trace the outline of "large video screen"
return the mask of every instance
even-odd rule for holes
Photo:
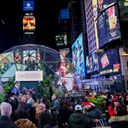
[[[85,66],[84,53],[83,38],[81,33],[79,36],[73,44],[72,47],[72,62],[75,69],[75,74],[81,77],[81,78],[85,78],[86,77],[85,74]]]
[[[66,34],[62,34],[60,35],[56,35],[55,37],[56,45],[59,46],[66,46],[67,44],[67,35]]]
[[[33,0],[29,1],[23,1],[23,11],[34,11],[34,0],[32,1]]]
[[[98,16],[96,20],[97,20],[97,25],[98,35],[99,43],[99,47],[101,47],[107,43],[112,42],[110,41],[116,40],[121,38],[120,27],[119,21],[118,8],[116,1],[117,0],[98,0]]]
[[[86,67],[87,73],[95,72],[95,71],[99,70],[98,56],[96,52],[93,52],[93,53],[86,57]]]
[[[35,29],[35,23],[36,25],[35,21],[35,17],[33,16],[31,16],[27,15],[29,16],[24,16],[23,19],[23,30],[26,31],[34,31]]]
[[[100,54],[99,53],[98,59],[99,57],[99,62],[100,72],[108,70],[110,70],[110,72],[118,72],[120,69],[120,64],[119,60],[118,49],[116,48],[114,49],[112,49]]]

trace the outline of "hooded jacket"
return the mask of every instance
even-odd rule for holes
[[[94,123],[93,122],[93,119],[87,118],[83,113],[79,112],[76,112],[72,114],[71,115],[69,119],[69,126],[72,128],[91,128],[90,124]]]

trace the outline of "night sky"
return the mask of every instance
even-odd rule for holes
[[[22,26],[22,19],[24,15],[23,9],[22,4],[23,6],[23,0],[0,0],[0,52],[4,52],[3,51],[8,49],[15,45],[18,45],[23,44],[22,39],[22,33],[23,35]],[[34,13],[36,20],[36,43],[39,44],[45,45],[50,47],[55,48],[55,44],[54,37],[57,31],[57,24],[58,16],[60,8],[65,7],[67,4],[69,0],[35,0],[35,9]]]

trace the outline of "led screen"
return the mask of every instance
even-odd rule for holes
[[[60,10],[59,19],[69,19],[70,17],[69,13],[69,9],[62,9]]]
[[[112,49],[103,53],[100,53],[98,57],[99,58],[99,62],[100,70],[101,72],[107,70],[109,70],[110,68],[111,72],[115,72],[119,71],[120,67],[119,58],[118,53],[118,49]]]
[[[86,57],[86,66],[87,70],[86,68],[87,72],[88,73],[89,73],[99,70],[98,56],[96,52],[93,52],[93,53]]]
[[[23,19],[23,30],[26,31],[34,31],[35,29],[35,17],[33,16],[24,16]]]
[[[76,74],[82,78],[85,78],[85,69],[84,54],[83,39],[82,34],[80,34],[78,38],[76,40],[72,46],[72,62],[75,69],[75,74]]]
[[[65,34],[61,34],[63,35],[56,35],[55,37],[56,45],[59,46],[64,46],[65,45],[66,47],[67,43],[67,35]]]
[[[26,11],[34,11],[34,1],[23,1],[23,10]]]
[[[101,47],[109,42],[113,41],[114,40],[120,39],[121,38],[120,29],[119,18],[118,14],[118,10],[116,0],[98,0],[98,6],[97,4],[98,9],[97,10],[98,12],[97,23],[98,36],[99,42],[99,47]]]

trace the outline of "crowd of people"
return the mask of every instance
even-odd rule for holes
[[[65,95],[65,97],[57,97],[56,94],[52,94],[51,100],[49,100],[45,97],[38,99],[33,98],[33,96],[31,92],[27,92],[27,93],[17,95],[11,94],[11,96],[6,97],[4,102],[1,103],[0,108],[0,128],[92,128],[100,126],[115,128],[128,128],[128,94],[124,93],[105,93],[97,94],[104,97],[103,111],[95,104],[88,101],[88,97],[90,97],[94,94],[89,94],[89,93],[82,97],[72,97],[68,95]],[[96,93],[95,96],[97,96]]]

